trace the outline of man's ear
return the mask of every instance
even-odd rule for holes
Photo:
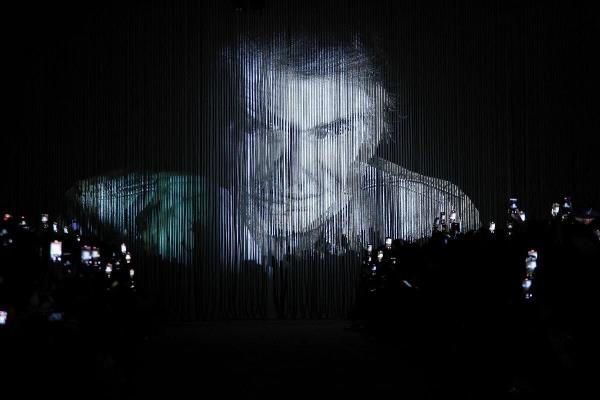
[[[378,145],[378,141],[373,141],[376,143],[372,143],[371,141],[364,143],[360,144],[358,155],[358,159],[363,162],[367,162],[372,159],[375,155]]]

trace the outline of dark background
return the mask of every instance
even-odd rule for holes
[[[421,173],[449,179],[463,189],[481,210],[482,221],[501,218],[508,196],[517,196],[531,217],[545,216],[552,202],[566,194],[572,195],[576,206],[600,205],[598,182],[599,85],[597,52],[600,26],[597,7],[590,3],[546,1],[345,2],[282,4],[266,1],[231,1],[206,5],[202,2],[61,4],[7,6],[3,23],[6,111],[2,140],[1,210],[21,214],[61,211],[64,192],[79,179],[116,170],[131,169],[217,175],[225,168],[224,116],[230,103],[222,94],[227,82],[215,62],[225,44],[243,28],[257,23],[267,31],[292,26],[310,30],[316,18],[340,29],[355,29],[375,35],[388,59],[384,69],[398,100],[393,141],[379,149],[379,155]]]

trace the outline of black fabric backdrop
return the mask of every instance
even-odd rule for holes
[[[173,171],[196,174],[225,170],[219,142],[228,101],[221,94],[225,85],[215,62],[225,44],[247,27],[258,24],[263,30],[309,27],[314,19],[326,20],[339,29],[353,29],[375,35],[386,58],[385,72],[398,101],[392,141],[378,150],[380,156],[415,171],[454,182],[468,194],[480,210],[482,221],[502,220],[507,197],[516,196],[531,219],[547,215],[551,203],[564,195],[572,195],[575,206],[600,206],[597,136],[600,128],[598,70],[599,13],[596,5],[561,1],[463,1],[345,2],[280,4],[276,2],[240,1],[206,4],[202,2],[63,4],[36,6],[11,5],[4,13],[3,41],[6,105],[2,140],[1,210],[18,214],[56,213],[62,211],[64,194],[77,180],[115,170]],[[215,179],[226,180],[226,174],[217,173]]]

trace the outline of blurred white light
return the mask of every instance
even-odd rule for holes
[[[127,251],[127,247],[125,243],[122,243],[120,247],[121,249],[122,254],[125,254]]]
[[[58,261],[60,258],[62,254],[62,242],[56,240],[50,243],[50,258],[54,261]]]
[[[8,312],[6,311],[0,311],[0,325],[5,325],[7,320]]]
[[[130,278],[133,278],[135,273],[134,269],[130,269],[129,272]]]
[[[85,246],[84,246],[81,252],[81,261],[84,262],[90,261],[92,258],[91,252],[89,247]]]

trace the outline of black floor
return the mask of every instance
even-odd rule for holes
[[[402,399],[475,398],[539,398],[559,389],[557,394],[577,399],[582,391],[569,377],[563,376],[567,369],[546,363],[544,354],[532,354],[531,366],[522,361],[510,362],[512,355],[503,357],[500,342],[476,340],[481,332],[463,332],[454,337],[447,332],[420,332],[420,337],[404,335],[402,327],[387,337],[374,337],[366,332],[347,329],[348,321],[305,321],[268,320],[264,321],[238,321],[169,325],[161,325],[129,341],[114,340],[118,332],[106,330],[84,335],[74,327],[62,326],[57,331],[26,329],[26,334],[4,340],[7,357],[1,365],[9,371],[4,388],[23,397],[96,399],[139,398],[199,398],[278,399],[323,397],[346,398],[375,398],[392,395]]]
[[[138,354],[137,367],[127,389],[130,394],[143,398],[157,392],[183,398],[188,393],[214,393],[220,396],[242,396],[246,398],[305,398],[319,395],[346,396],[382,394],[400,390],[416,392],[422,390],[418,368],[411,367],[406,360],[395,356],[388,346],[382,346],[369,336],[345,329],[346,321],[238,321],[172,326],[163,328],[158,336],[151,338],[137,349]]]

